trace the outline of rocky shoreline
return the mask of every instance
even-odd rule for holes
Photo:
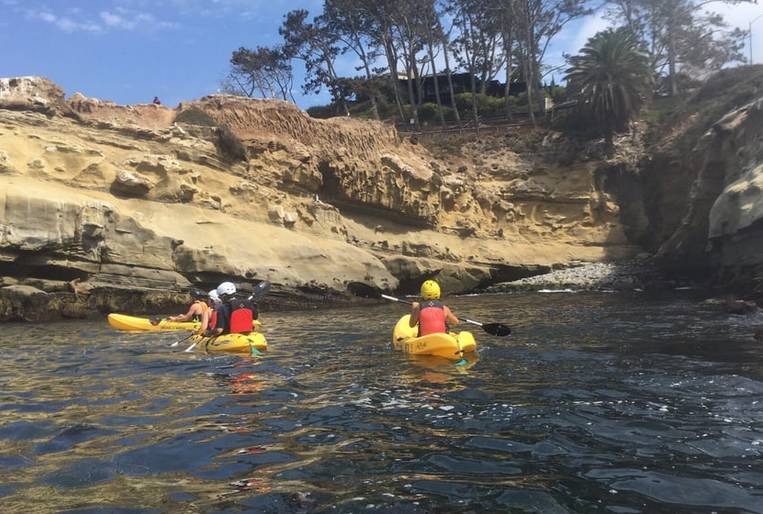
[[[354,118],[314,119],[287,102],[214,95],[169,108],[155,105],[124,106],[75,94],[67,98],[57,85],[41,77],[0,78],[0,321],[94,317],[110,312],[153,313],[178,310],[191,287],[207,290],[226,280],[242,285],[268,279],[275,287],[262,308],[314,308],[354,301],[346,293],[347,282],[360,281],[401,294],[414,293],[423,279],[436,278],[449,294],[546,290],[670,290],[689,286],[716,291],[733,290],[741,299],[763,298],[763,148],[761,144],[763,67],[743,67],[716,74],[694,95],[683,100],[675,115],[652,126],[645,120],[616,138],[614,152],[604,154],[588,139],[545,126],[480,137],[444,136],[441,141],[413,142],[397,133],[393,125]],[[699,285],[676,278],[685,274],[695,277]],[[656,259],[633,259],[643,251]]]
[[[560,291],[564,290],[583,291],[641,291],[659,283],[659,276],[656,266],[647,258],[621,263],[577,263],[567,268],[554,270],[548,273],[515,281],[496,284],[485,289],[490,293],[502,293],[522,291]]]

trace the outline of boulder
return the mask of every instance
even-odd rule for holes
[[[9,156],[7,152],[3,150],[0,150],[0,173],[13,174],[17,173],[17,170],[13,166]]]
[[[65,108],[63,90],[49,80],[41,77],[27,76],[26,77],[0,78],[0,109],[21,110],[27,110],[48,113],[56,112]]]
[[[140,173],[126,170],[119,170],[111,188],[114,193],[128,196],[139,197],[145,197],[155,185],[153,181],[148,177]]]
[[[732,235],[754,225],[763,219],[763,163],[743,173],[738,179],[727,185],[715,201],[709,213],[710,220],[709,237],[714,238]]]
[[[11,285],[0,288],[0,320],[11,321],[15,320],[34,321],[45,319],[48,312],[47,306],[49,295],[43,291],[34,287],[26,285]]]

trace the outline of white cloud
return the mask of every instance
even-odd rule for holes
[[[119,15],[107,11],[103,11],[99,13],[100,18],[106,26],[118,28],[124,28],[131,29],[135,27]]]
[[[176,28],[176,23],[157,19],[153,14],[145,12],[131,11],[122,7],[118,7],[113,11],[101,11],[99,15],[101,22],[108,27],[116,29],[129,31],[136,30],[156,30]]]
[[[68,33],[79,32],[101,32],[102,28],[99,24],[86,20],[81,21],[75,20],[67,16],[59,16],[49,11],[27,11],[27,16],[31,19],[39,20],[53,25],[63,31]]]
[[[120,6],[110,10],[102,10],[94,17],[77,8],[69,8],[64,15],[47,8],[39,10],[30,9],[26,11],[27,18],[48,23],[67,33],[82,32],[104,32],[111,30],[134,31],[132,30],[151,31],[173,29],[178,27],[177,23],[158,19],[152,13],[130,10]]]

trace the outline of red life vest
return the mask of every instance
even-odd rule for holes
[[[253,311],[249,308],[243,307],[235,310],[231,313],[230,322],[230,333],[248,333],[252,331],[253,327]]]
[[[419,336],[423,336],[435,333],[447,333],[446,318],[443,304],[438,301],[425,301],[420,304],[419,325]]]

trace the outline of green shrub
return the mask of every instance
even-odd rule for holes
[[[434,103],[423,103],[418,110],[420,123],[440,123],[440,118],[438,105]],[[455,121],[455,114],[453,109],[443,105],[442,110],[443,116],[446,121]]]
[[[561,86],[554,85],[550,87],[550,91],[547,92],[547,96],[550,96],[554,101],[558,103],[564,101],[566,98],[566,88]]]
[[[489,117],[502,115],[505,113],[506,99],[482,94],[476,94],[477,106],[480,116]],[[467,92],[456,95],[456,104],[462,117],[467,119],[472,116],[472,94]],[[509,97],[509,102],[513,105],[517,104],[514,97]]]
[[[321,119],[325,119],[337,116],[338,114],[337,106],[334,104],[328,104],[330,105],[317,106],[309,107],[306,111],[311,117]]]

